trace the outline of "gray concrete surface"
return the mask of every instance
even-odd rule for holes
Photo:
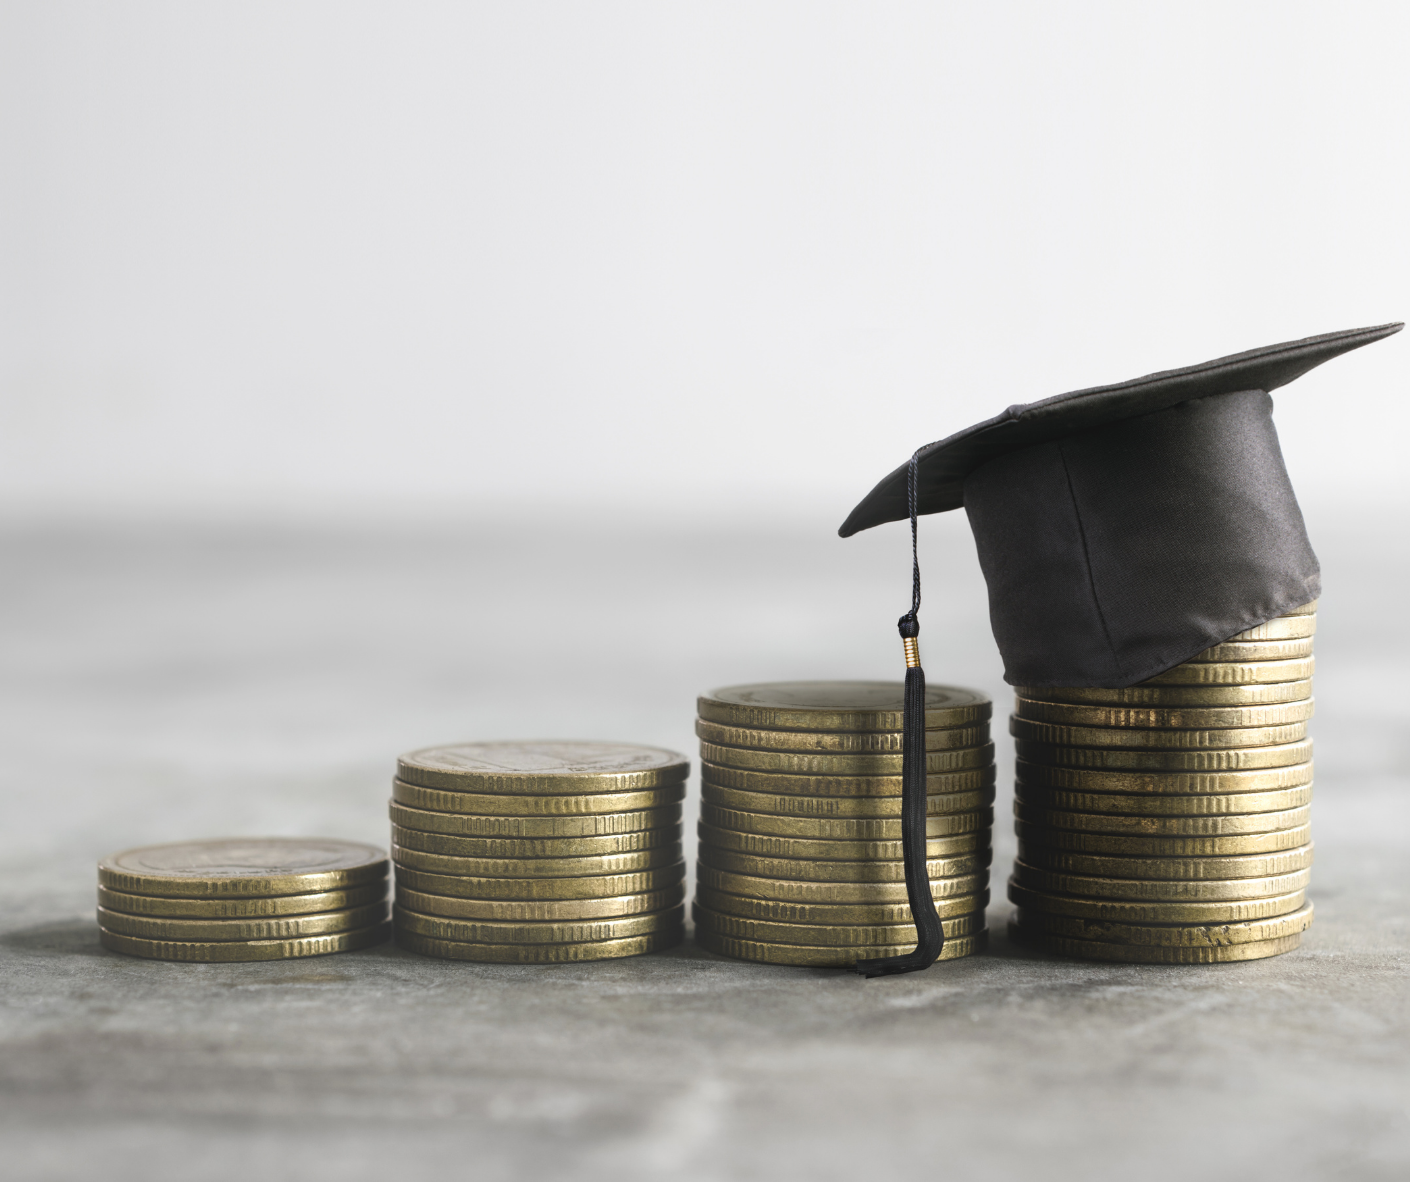
[[[9,528],[0,584],[5,750],[0,853],[0,1177],[22,1179],[116,1178],[849,1179],[898,1169],[954,1178],[1403,1179],[1410,1170],[1410,1019],[1406,973],[1410,830],[1410,653],[1393,588],[1408,566],[1391,548],[1410,522],[1311,521],[1327,577],[1318,642],[1317,922],[1299,951],[1266,963],[1188,968],[1105,967],[1026,954],[1005,941],[1002,881],[1013,841],[1000,823],[990,954],[889,981],[736,963],[692,948],[618,963],[536,969],[439,963],[387,948],[302,962],[217,967],[148,963],[103,952],[92,916],[95,858],[128,845],[217,834],[320,833],[386,842],[385,798],[394,755],[425,742],[496,735],[622,737],[690,749],[694,693],[713,685],[772,677],[897,675],[893,621],[907,597],[905,541],[895,530],[838,542],[822,520],[806,529],[546,526],[500,531],[469,526]],[[931,678],[1004,692],[964,523],[926,522],[925,654]]]

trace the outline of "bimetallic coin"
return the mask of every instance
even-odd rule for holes
[[[1037,807],[1017,798],[1014,805],[1014,814],[1017,821],[1044,828],[1096,834],[1111,834],[1150,838],[1207,838],[1296,832],[1307,828],[1310,821],[1310,805],[1271,812],[1240,814],[1153,816],[1130,816],[1074,811],[1062,807],[1052,808]]]
[[[683,926],[638,936],[587,943],[547,944],[496,944],[455,942],[427,937],[405,930],[395,933],[398,947],[429,957],[491,963],[536,964],[573,963],[635,956],[669,949],[684,941],[684,930]]]
[[[775,795],[737,790],[717,785],[703,777],[701,787],[702,801],[719,807],[771,815],[841,819],[899,819],[901,814],[901,797],[858,798]],[[980,791],[928,795],[927,814],[931,817],[974,812],[992,805],[996,790],[991,787]]]
[[[1093,875],[1080,875],[1046,870],[1017,860],[1014,864],[1013,879],[1021,885],[1038,892],[1098,899],[1113,899],[1148,902],[1190,902],[1255,900],[1305,890],[1310,880],[1310,869],[1305,869],[1266,877],[1217,880],[1122,879]]]
[[[1297,639],[1274,639],[1258,641],[1230,641],[1210,647],[1189,659],[1196,662],[1227,662],[1238,663],[1271,660],[1302,659],[1312,655],[1314,642],[1311,637]]]
[[[418,786],[398,780],[393,783],[393,800],[397,803],[424,811],[470,814],[483,818],[498,817],[531,818],[564,818],[606,814],[621,814],[660,809],[677,804],[684,799],[686,788],[684,782],[652,790],[598,794],[562,794],[537,796],[528,794],[486,794],[446,791]]]
[[[914,928],[912,912],[907,902],[871,905],[821,904],[753,898],[718,891],[704,885],[697,885],[696,901],[717,913],[764,921],[795,924],[812,924],[830,927],[850,925],[910,925]],[[935,909],[939,917],[944,919],[984,912],[990,901],[988,889],[972,894],[947,897],[936,901]]]
[[[775,944],[744,940],[722,935],[703,925],[696,928],[694,941],[703,949],[733,958],[777,965],[823,968],[849,968],[860,960],[902,955],[914,951],[916,944],[913,932],[910,941],[892,946],[879,945],[862,948],[846,948]],[[938,959],[942,961],[962,958],[982,949],[986,945],[987,929],[974,935],[946,939]]]
[[[1134,795],[1187,795],[1256,793],[1303,786],[1313,781],[1313,764],[1306,762],[1264,769],[1199,772],[1165,772],[1115,771],[1059,767],[1020,759],[1016,765],[1017,778],[1025,784],[1088,792],[1107,792]]]
[[[481,838],[423,832],[393,825],[393,840],[404,848],[430,853],[489,860],[557,859],[628,855],[679,843],[681,832],[678,826],[600,837],[528,839]]]
[[[429,938],[469,944],[578,944],[620,939],[679,929],[684,921],[684,907],[683,903],[658,912],[595,920],[544,922],[499,922],[470,920],[421,914],[399,906],[394,911],[394,922],[398,932],[406,932]]]
[[[841,776],[795,775],[730,767],[705,761],[701,768],[702,779],[720,786],[748,792],[855,798],[866,797],[890,797],[899,799],[902,794],[902,776]],[[996,769],[991,758],[971,769],[927,775],[927,791],[933,795],[976,791],[991,787],[996,783]]]
[[[775,771],[793,775],[853,776],[901,775],[903,756],[899,754],[847,755],[765,751],[725,746],[701,741],[701,760],[726,766],[758,771]],[[986,742],[981,745],[926,753],[927,772],[934,773],[984,767],[993,762],[994,744]]]
[[[697,881],[700,886],[716,891],[752,898],[809,904],[870,905],[907,903],[905,882],[838,883],[781,879],[720,871],[701,861],[697,866]],[[975,894],[988,889],[988,870],[981,873],[930,881],[932,896],[937,901],[958,896]]]
[[[1123,707],[1050,703],[1017,697],[1015,707],[1017,717],[1034,721],[1078,727],[1119,728],[1170,728],[1191,729],[1268,727],[1305,722],[1313,716],[1314,699],[1281,704],[1201,708]]]
[[[681,860],[681,843],[625,854],[554,858],[487,859],[429,853],[404,847],[394,841],[391,854],[397,866],[430,873],[478,878],[560,878],[569,879],[633,873],[673,865]]]
[[[1236,944],[1196,947],[1166,947],[1147,945],[1128,945],[1086,940],[1078,940],[1022,929],[1011,923],[1008,932],[1014,941],[1029,947],[1069,957],[1116,962],[1159,964],[1206,964],[1254,960],[1282,954],[1298,947],[1302,939],[1302,933],[1271,940]]]
[[[468,743],[421,749],[398,758],[397,779],[425,787],[479,794],[515,793],[546,794],[641,792],[677,784],[687,779],[690,764],[684,756],[669,750],[624,743],[564,741],[503,741]]]
[[[1088,688],[1019,687],[1015,692],[1023,697],[1037,701],[1116,706],[1177,708],[1260,705],[1300,701],[1312,697],[1312,680],[1240,685],[1185,685],[1163,686],[1138,685],[1124,688]]]
[[[402,827],[419,831],[502,841],[534,841],[610,837],[656,830],[669,830],[679,825],[682,818],[681,806],[676,804],[656,809],[566,817],[532,817],[478,816],[462,813],[444,813],[409,807],[392,800],[389,804],[391,820]]]
[[[1132,924],[1059,915],[1019,908],[1013,920],[1020,929],[1075,939],[1132,945],[1178,948],[1220,947],[1279,939],[1303,932],[1313,921],[1313,904],[1305,904],[1295,911],[1279,916],[1233,923],[1211,924]]]
[[[594,899],[657,891],[674,886],[683,880],[685,869],[684,862],[672,866],[633,873],[575,878],[515,878],[469,877],[426,872],[401,866],[396,867],[397,886],[430,894],[469,899],[535,901]]]
[[[756,729],[727,726],[701,719],[696,722],[696,736],[709,743],[755,750],[832,754],[902,754],[903,732],[846,732],[836,733]],[[950,729],[925,730],[924,737],[927,751],[941,751],[972,747],[990,741],[988,722],[980,725]]]
[[[1257,748],[1296,742],[1306,738],[1306,723],[1259,727],[1187,730],[1127,729],[1116,727],[1068,726],[1033,721],[1011,716],[1009,731],[1016,739],[1052,745],[1158,751],[1213,749],[1222,752],[1230,748]]]
[[[902,731],[903,682],[845,681],[807,681],[752,684],[722,688],[698,698],[698,712],[701,719],[730,726],[828,732]],[[975,691],[927,683],[925,708],[927,729],[974,725],[989,719],[992,709],[989,698]]]
[[[120,934],[100,927],[100,943],[107,949],[128,955],[152,959],[205,963],[263,961],[317,956],[366,948],[385,942],[390,937],[391,923],[382,923],[372,927],[353,931],[293,939],[200,942],[148,939]]]
[[[697,903],[691,910],[698,930],[706,926],[716,935],[749,941],[777,944],[860,948],[884,946],[916,945],[916,931],[913,924],[824,926],[754,920],[714,911]],[[985,916],[981,913],[958,916],[940,921],[945,938],[968,936],[985,928]]]
[[[1298,871],[1311,866],[1313,859],[1311,843],[1289,850],[1267,854],[1214,857],[1128,857],[1072,853],[1052,850],[1020,839],[1018,845],[1018,859],[1028,865],[1074,875],[1093,875],[1115,879],[1145,879],[1190,881],[1272,877]]]
[[[702,801],[700,816],[703,822],[718,828],[764,836],[825,841],[875,842],[880,841],[900,842],[902,833],[900,819],[836,819],[771,815],[723,808]],[[987,834],[993,824],[993,809],[989,808],[965,813],[927,817],[926,832],[927,838],[944,838]]]
[[[1315,665],[1315,656],[1297,659],[1260,662],[1186,662],[1138,684],[1145,686],[1204,685],[1231,685],[1269,683],[1307,680],[1313,676]]]
[[[762,857],[720,849],[701,843],[697,853],[698,864],[721,871],[744,875],[811,882],[836,883],[905,883],[904,863],[900,861],[829,861]],[[945,858],[928,858],[926,864],[931,879],[975,874],[987,868],[992,861],[992,850]]]
[[[1283,915],[1298,910],[1305,901],[1305,889],[1265,898],[1222,902],[1140,902],[1109,899],[1082,899],[1030,890],[1010,878],[1007,897],[1017,906],[1046,913],[1073,916],[1089,920],[1144,924],[1206,924],[1237,923]]]
[[[1015,832],[1025,847],[1087,854],[1160,858],[1215,858],[1280,852],[1304,846],[1310,841],[1310,823],[1289,829],[1252,834],[1168,837],[1164,836],[1113,834],[1036,826],[1019,820],[1015,822]]]
[[[1315,613],[1306,615],[1278,617],[1240,632],[1228,639],[1233,642],[1249,642],[1313,637],[1316,630],[1316,622]]]
[[[387,893],[388,881],[384,878],[367,885],[346,890],[293,895],[250,898],[221,898],[199,899],[152,897],[119,892],[103,886],[98,887],[98,902],[100,907],[130,915],[202,920],[253,919],[316,914],[357,908],[385,900]]]
[[[352,888],[386,878],[389,869],[386,854],[375,847],[353,842],[313,838],[248,838],[184,842],[127,850],[98,863],[99,884],[124,893],[181,898],[244,897],[307,894]]]
[[[397,885],[396,898],[399,905],[411,911],[451,918],[500,922],[553,922],[606,919],[666,910],[683,902],[686,886],[681,882],[662,890],[597,899],[580,899],[553,901],[482,900],[434,895]]]
[[[1269,746],[1203,750],[1134,750],[1056,745],[1017,739],[1014,748],[1019,759],[1032,763],[1113,771],[1215,772],[1275,768],[1310,762],[1314,745],[1308,739]]]
[[[702,820],[698,827],[699,841],[718,849],[769,857],[800,859],[889,861],[902,859],[905,855],[900,841],[857,841],[777,837],[716,827]],[[990,831],[985,831],[926,840],[926,857],[937,858],[971,853],[990,847]]]
[[[373,905],[321,914],[247,919],[187,919],[133,915],[99,907],[98,919],[101,928],[114,933],[159,941],[253,941],[288,940],[364,929],[386,921],[388,911],[384,900]]]

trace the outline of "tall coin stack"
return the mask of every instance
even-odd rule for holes
[[[390,933],[387,918],[388,861],[382,850],[358,843],[320,839],[268,838],[212,840],[161,845],[126,851],[99,862],[98,916],[102,946],[117,952],[154,959],[199,962],[260,961],[312,956],[364,948],[386,941]]]
[[[617,742],[479,742],[425,749],[400,757],[390,808],[396,870],[395,929],[399,946],[429,956],[485,962],[558,963],[632,956],[672,947],[683,939],[685,869],[681,849],[681,806],[689,764],[680,754]]]
[[[1014,806],[1019,852],[1008,894],[1017,909],[1009,931],[1014,938],[1055,953],[1101,960],[1179,964],[1250,960],[1295,949],[1313,916],[1305,895],[1312,859],[1309,818],[1313,770],[1306,722],[1311,716],[1315,603],[1234,636],[1143,684],[1123,689],[1019,688],[1011,727],[1018,755]]]
[[[696,941],[703,948],[737,958],[786,965],[847,968],[859,960],[913,951],[917,939],[904,879],[901,827],[903,686],[896,682],[837,681],[758,684],[719,689],[698,699],[697,733],[701,739],[702,792],[695,906]],[[931,886],[946,938],[942,959],[960,958],[984,946],[995,776],[988,697],[965,689],[930,685],[926,697],[928,791],[927,854]]]

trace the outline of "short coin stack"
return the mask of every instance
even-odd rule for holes
[[[839,681],[756,684],[719,689],[698,699],[702,763],[702,798],[694,920],[698,945],[732,957],[783,965],[849,967],[858,960],[913,951],[917,939],[905,888],[901,834],[901,683]],[[931,886],[946,938],[942,959],[960,958],[984,946],[995,776],[988,724],[992,706],[984,694],[930,685],[926,699],[928,790],[927,855]]]
[[[546,741],[473,743],[420,750],[400,758],[390,806],[396,869],[395,936],[400,947],[429,956],[485,962],[560,963],[631,956],[672,947],[683,939],[685,869],[681,849],[681,806],[689,764],[682,756],[666,750],[620,743]]]
[[[1014,809],[1020,850],[1008,893],[1017,908],[1010,930],[1015,939],[1059,954],[1113,961],[1183,964],[1251,960],[1295,949],[1313,916],[1305,897],[1312,859],[1309,819],[1313,769],[1306,722],[1311,716],[1315,603],[1247,630],[1150,680],[1126,689],[1019,688],[1011,726],[1018,754]]]
[[[259,961],[312,956],[363,948],[386,941],[390,933],[387,918],[388,861],[382,850],[358,843],[323,839],[271,838],[210,840],[154,846],[126,851],[98,863],[100,943],[112,951],[154,959],[199,962]]]

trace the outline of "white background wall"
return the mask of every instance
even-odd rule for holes
[[[1308,334],[1410,315],[1410,6],[1403,3],[528,3],[41,3],[0,5],[0,498],[8,515],[390,512],[504,513],[541,508],[616,509],[636,502],[686,515],[819,513],[832,523],[914,447],[1019,402]],[[1280,431],[1303,503],[1410,506],[1405,447],[1410,338],[1398,338],[1336,362],[1278,395]]]

